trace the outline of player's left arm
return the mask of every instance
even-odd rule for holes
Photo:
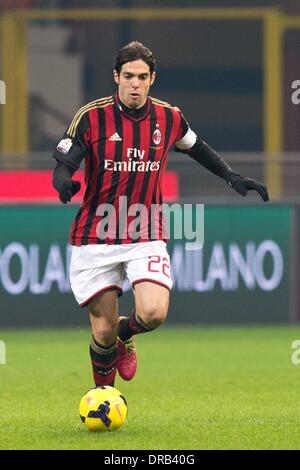
[[[265,202],[269,201],[269,196],[266,186],[257,180],[244,177],[239,174],[232,169],[227,162],[224,161],[222,157],[205,142],[194,133],[189,127],[187,123],[182,122],[181,127],[184,133],[182,137],[175,144],[175,151],[187,154],[196,161],[207,169],[225,180],[229,186],[243,196],[246,196],[249,190],[253,190],[257,191]],[[181,118],[186,122],[183,117]]]

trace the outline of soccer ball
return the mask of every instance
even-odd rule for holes
[[[125,397],[116,388],[109,386],[100,386],[91,389],[81,398],[79,409],[80,417],[83,423],[87,426],[90,431],[98,431],[98,432],[115,430],[121,427],[125,422],[127,414],[127,403]]]

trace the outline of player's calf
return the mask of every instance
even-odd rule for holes
[[[119,331],[118,336],[123,342],[129,340],[133,335],[138,334],[145,333],[151,331],[156,328],[156,326],[152,327],[144,322],[134,308],[129,317],[120,317],[119,324]]]
[[[117,365],[119,374],[124,380],[130,380],[135,376],[137,368],[137,358],[134,335],[149,332],[155,329],[161,322],[157,320],[152,322],[152,325],[146,325],[134,309],[129,317],[120,317],[119,326],[119,332],[117,341],[118,359]]]
[[[100,344],[92,337],[90,348],[90,354],[93,372],[94,381],[96,386],[107,385],[114,386],[114,382],[117,369],[117,363],[118,355],[117,351],[116,342],[107,347]]]

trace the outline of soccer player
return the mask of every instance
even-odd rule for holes
[[[131,380],[135,375],[137,364],[134,335],[150,332],[160,326],[166,318],[169,302],[169,293],[172,286],[168,255],[162,227],[162,217],[159,213],[154,223],[144,216],[134,222],[132,208],[142,204],[148,212],[151,205],[158,206],[162,204],[162,180],[167,160],[168,151],[175,145],[176,150],[185,153],[212,172],[225,180],[228,185],[245,197],[250,189],[257,191],[264,201],[268,201],[268,194],[264,185],[257,181],[240,176],[205,142],[192,131],[179,109],[149,95],[150,88],[156,78],[155,61],[151,51],[141,43],[134,41],[121,48],[117,54],[114,67],[113,76],[118,89],[114,95],[96,100],[84,106],[78,111],[54,153],[57,164],[53,174],[53,185],[58,192],[61,202],[66,203],[80,190],[80,183],[71,179],[84,158],[86,188],[82,203],[73,222],[70,235],[72,250],[70,273],[71,286],[79,306],[88,308],[92,330],[90,353],[95,385],[114,385],[116,370],[124,380]],[[135,295],[135,307],[128,317],[118,315],[118,296],[122,294],[122,283],[127,276]]]

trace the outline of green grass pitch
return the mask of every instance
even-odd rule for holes
[[[132,382],[125,382],[117,378],[116,387],[122,391],[128,401],[129,412],[126,424],[117,431],[98,434],[89,432],[79,419],[78,407],[81,396],[93,386],[88,353],[90,334],[88,330],[0,331],[0,340],[5,341],[7,349],[7,365],[0,365],[0,449],[96,449],[113,450],[152,449],[300,449],[300,365],[293,365],[291,361],[292,350],[291,345],[295,339],[300,339],[300,328],[284,327],[261,327],[235,328],[195,327],[173,328],[165,326],[154,332],[137,338],[139,364],[137,376]]]

